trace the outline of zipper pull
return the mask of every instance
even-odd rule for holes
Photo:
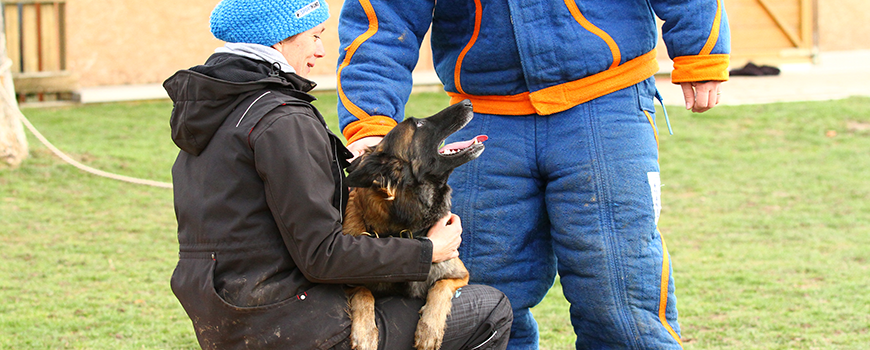
[[[668,129],[670,135],[674,135],[669,120],[666,108],[663,102],[663,98],[658,89],[656,87],[656,93],[655,98],[660,102],[665,118]]]

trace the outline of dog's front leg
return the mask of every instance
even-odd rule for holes
[[[468,284],[468,277],[462,278],[443,279],[436,281],[432,288],[429,290],[426,303],[421,310],[421,317],[418,323],[415,335],[415,347],[419,350],[436,350],[440,348],[442,343],[446,326],[446,320],[450,312],[452,305],[452,300],[457,290]]]
[[[377,350],[378,344],[378,330],[375,321],[375,314],[374,312],[375,300],[370,290],[364,287],[355,287],[347,292],[349,300],[350,315],[352,323],[351,330],[351,345],[353,349],[360,350]]]

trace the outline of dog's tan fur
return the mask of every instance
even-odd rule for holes
[[[452,304],[452,298],[458,289],[468,284],[469,276],[467,269],[458,257],[433,265],[426,284],[434,283],[426,296],[426,303],[422,309],[415,336],[415,347],[420,350],[432,350],[439,349],[443,339],[446,323]],[[390,195],[385,188],[382,194],[367,188],[356,188],[350,193],[344,225],[344,233],[352,235],[370,235],[365,226],[377,228],[374,232],[397,232],[390,219],[388,207],[384,194]],[[375,300],[373,294],[368,288],[360,286],[349,290],[349,304],[352,323],[351,338],[352,348],[359,350],[376,350],[378,342],[378,333],[375,323],[374,304]]]

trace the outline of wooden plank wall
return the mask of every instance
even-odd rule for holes
[[[751,58],[757,61],[802,62],[810,62],[814,53],[814,44],[813,32],[814,28],[812,0],[790,0],[786,1],[756,0],[733,0],[728,3],[729,19],[732,30],[732,60],[747,60]]]
[[[58,94],[69,94],[78,89],[77,80],[73,74],[66,70],[65,13],[65,0],[2,0],[5,25],[5,32],[7,40],[7,52],[13,63],[12,69],[15,88],[20,101],[24,102],[31,94],[38,100],[53,100],[58,98]]]
[[[12,68],[12,72],[21,72],[21,47],[20,26],[18,6],[13,4],[6,4],[4,1],[3,6],[3,10],[5,26],[5,31],[7,46],[7,53],[9,57],[13,62]]]

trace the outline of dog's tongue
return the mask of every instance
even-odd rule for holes
[[[442,153],[453,151],[458,151],[466,148],[476,143],[481,143],[487,140],[489,136],[483,135],[479,135],[474,138],[470,140],[464,141],[455,142],[444,146],[439,149],[439,152]]]

